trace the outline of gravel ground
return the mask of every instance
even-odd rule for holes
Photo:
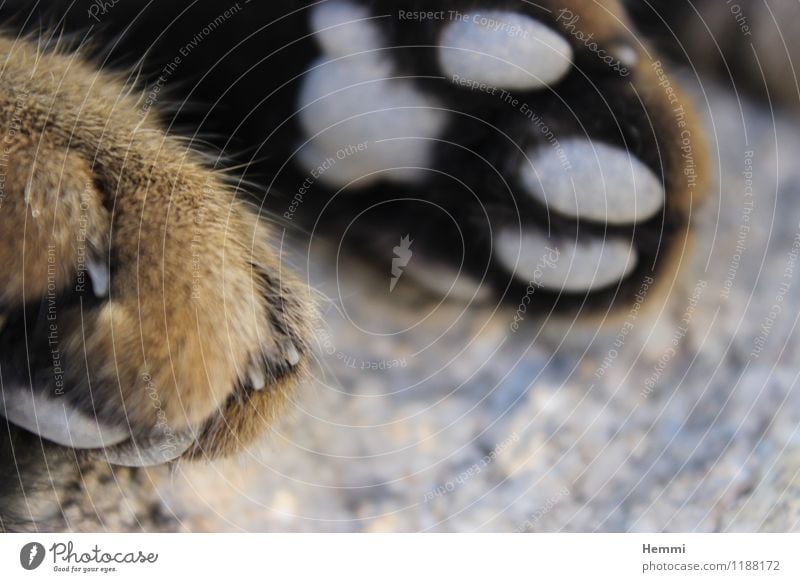
[[[234,460],[209,466],[181,465],[167,480],[155,474],[163,497],[188,530],[277,531],[800,531],[800,343],[797,338],[800,268],[796,253],[800,244],[800,120],[738,100],[729,93],[709,86],[696,90],[717,162],[711,199],[695,212],[697,238],[665,303],[649,302],[647,310],[625,312],[601,327],[598,320],[526,321],[516,333],[509,330],[514,310],[435,303],[399,290],[388,296],[388,280],[354,265],[339,265],[348,278],[336,279],[335,258],[315,252],[312,280],[324,298],[315,379],[299,395],[289,416],[262,445]]]

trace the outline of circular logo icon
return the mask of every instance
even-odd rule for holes
[[[27,570],[33,570],[39,567],[42,563],[45,557],[45,547],[41,544],[34,541],[23,546],[20,552],[20,562],[23,568]]]

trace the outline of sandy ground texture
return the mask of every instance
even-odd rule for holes
[[[323,298],[324,321],[318,329],[319,356],[314,379],[299,395],[289,416],[262,445],[237,459],[208,466],[182,465],[159,483],[160,493],[187,530],[280,531],[540,531],[800,531],[800,345],[797,328],[800,298],[800,120],[739,99],[707,85],[694,91],[715,151],[714,188],[706,205],[695,210],[697,240],[683,258],[682,277],[673,282],[668,301],[644,311],[631,310],[600,327],[598,320],[545,320],[528,317],[518,331],[511,331],[514,308],[474,307],[423,300],[401,289],[388,295],[388,262],[385,276],[316,255],[311,279]]]

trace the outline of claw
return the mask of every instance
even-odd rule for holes
[[[610,52],[620,63],[629,68],[633,68],[637,66],[639,58],[638,54],[634,48],[627,44],[619,44],[611,48]]]
[[[290,366],[294,367],[299,364],[302,358],[296,346],[293,342],[289,341],[285,347],[285,354],[286,360]]]
[[[256,365],[258,364],[252,366],[249,372],[249,376],[252,389],[258,391],[263,390],[266,386],[266,378],[263,370],[260,365]]]
[[[87,271],[91,280],[94,294],[98,297],[104,297],[108,294],[109,288],[110,274],[108,264],[101,259],[89,258],[87,261]]]

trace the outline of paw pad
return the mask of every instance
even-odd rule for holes
[[[299,96],[300,120],[309,140],[299,153],[300,163],[307,171],[327,184],[342,187],[356,180],[361,188],[381,179],[412,183],[430,163],[432,157],[433,139],[440,136],[445,127],[446,117],[436,100],[417,89],[411,81],[401,78],[395,66],[384,52],[374,23],[366,19],[366,11],[350,2],[333,1],[322,4],[313,10],[312,21],[325,56],[310,67]]]
[[[551,85],[561,80],[572,67],[572,48],[562,36],[538,21],[519,13],[504,11],[487,11],[473,13],[459,14],[456,20],[444,26],[440,41],[439,58],[442,69],[450,77],[457,77],[505,89],[540,89]]]
[[[637,265],[637,253],[630,243],[615,238],[579,240],[554,237],[549,238],[540,231],[529,229],[520,234],[509,230],[502,230],[494,241],[498,260],[518,277],[553,292],[582,293],[595,291],[610,287],[627,277]]]
[[[523,184],[531,195],[548,208],[569,216],[612,224],[622,224],[639,222],[653,217],[665,204],[665,192],[661,180],[650,169],[628,152],[602,143],[576,138],[562,141],[558,146],[548,145],[542,146],[530,153],[521,170]]]

